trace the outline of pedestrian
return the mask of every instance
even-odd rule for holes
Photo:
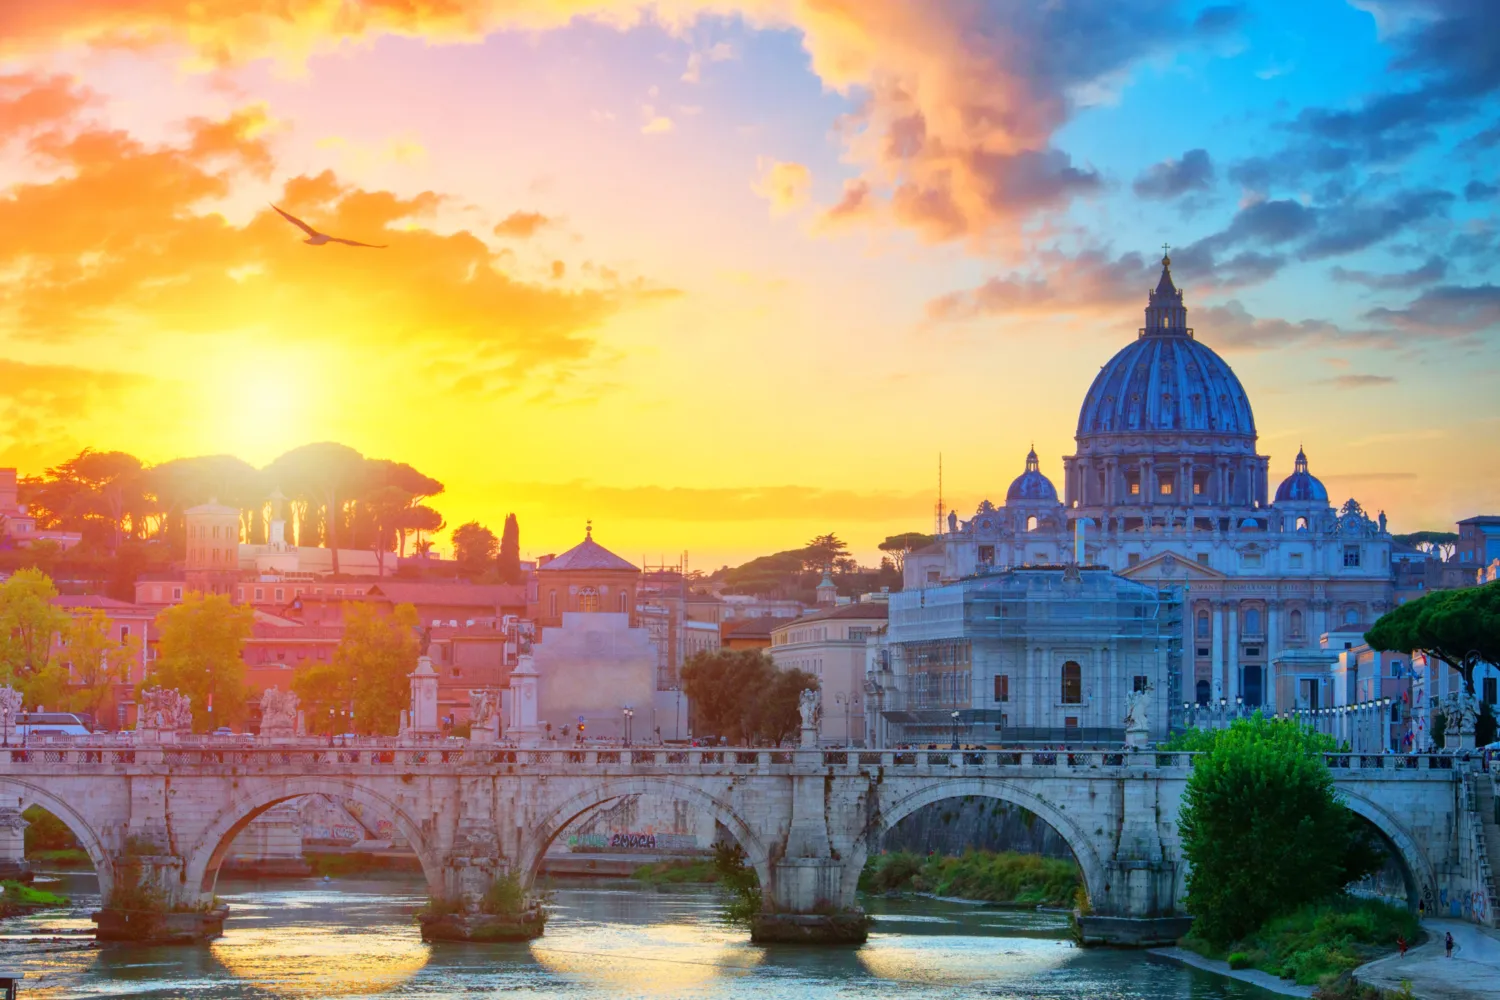
[[[1450,931],[1445,934],[1445,949],[1446,957],[1451,959],[1454,947],[1454,940]]]
[[[1425,899],[1419,900],[1419,923],[1425,919],[1425,914],[1426,908]]]
[[[1404,936],[1398,935],[1396,942],[1398,947],[1399,957],[1404,957],[1407,951],[1408,944]]]

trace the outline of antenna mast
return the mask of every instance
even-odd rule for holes
[[[946,512],[943,497],[943,474],[942,453],[940,452],[938,458],[938,480],[937,501],[935,507],[935,535],[942,535],[944,531],[944,521]]]

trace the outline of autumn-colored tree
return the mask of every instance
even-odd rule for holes
[[[67,642],[62,654],[65,667],[69,668],[70,681],[67,701],[72,711],[86,713],[97,722],[101,708],[109,699],[114,685],[129,682],[129,668],[139,657],[139,643],[133,639],[121,640],[111,635],[111,621],[104,611],[97,608],[73,618],[66,631]]]
[[[292,690],[297,694],[308,733],[327,734],[352,721],[345,718],[343,714],[350,710],[354,695],[349,671],[336,665],[320,665],[299,672],[292,682]]]
[[[500,543],[498,560],[500,582],[507,584],[518,585],[525,581],[520,566],[519,539],[519,530],[517,518],[513,512],[506,516]]]
[[[0,585],[0,673],[5,683],[21,691],[26,705],[32,707],[50,702],[54,704],[65,680],[55,655],[59,643],[69,626],[69,615],[51,603],[58,593],[51,579],[39,569],[29,568],[18,571]]]
[[[818,690],[819,684],[814,675],[798,670],[780,670],[769,656],[761,650],[717,650],[694,654],[682,667],[683,689],[691,702],[695,731],[726,738],[733,744],[744,744],[758,740],[769,740],[779,743],[797,732],[800,720],[798,708],[801,690]]]
[[[417,666],[418,648],[416,629],[419,617],[411,604],[397,605],[390,616],[383,615],[371,605],[361,603],[344,605],[344,634],[333,660],[333,666],[343,674],[352,690],[355,716],[354,730],[360,733],[394,735],[398,732],[400,711],[409,704],[409,675]]]
[[[250,606],[232,604],[227,595],[190,592],[181,603],[164,609],[157,618],[160,633],[158,655],[147,685],[176,690],[191,698],[195,730],[242,723],[246,713],[245,665],[242,656],[243,642],[251,636],[254,613]]]

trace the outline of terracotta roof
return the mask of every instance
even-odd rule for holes
[[[795,620],[763,616],[761,617],[727,620],[720,624],[721,637],[749,638],[768,637],[777,626]]]
[[[593,540],[590,534],[582,543],[563,553],[539,568],[537,572],[592,570],[622,570],[639,572],[637,567],[606,549]]]
[[[504,606],[523,606],[526,602],[526,591],[524,585],[409,582],[381,582],[368,588],[364,597],[382,597],[395,603],[469,605],[494,609]]]
[[[795,619],[775,619],[777,628],[819,620],[850,619],[887,620],[889,609],[885,601],[846,604],[822,611],[816,611]]]

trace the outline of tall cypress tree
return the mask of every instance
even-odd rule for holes
[[[519,547],[519,530],[516,515],[512,513],[507,515],[503,530],[498,557],[499,575],[502,583],[519,585],[524,581],[520,566]]]

